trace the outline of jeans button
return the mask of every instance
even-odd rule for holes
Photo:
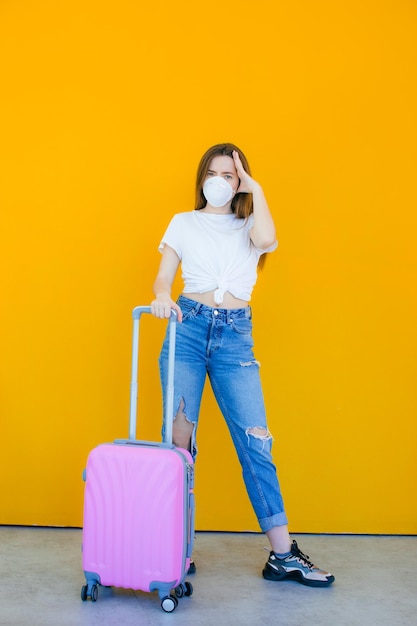
[[[214,311],[214,315],[217,316],[219,314],[218,310],[215,309]]]

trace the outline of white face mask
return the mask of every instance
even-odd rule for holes
[[[214,176],[207,179],[203,187],[203,193],[208,203],[212,206],[218,208],[227,204],[233,197],[235,192],[229,183],[223,178],[219,176]]]

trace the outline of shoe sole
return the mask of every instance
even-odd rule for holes
[[[272,581],[276,581],[293,580],[307,586],[316,587],[325,587],[329,586],[333,583],[335,579],[333,575],[328,577],[327,581],[322,581],[307,579],[303,576],[301,572],[297,571],[283,573],[279,574],[264,567],[263,574],[264,579]]]

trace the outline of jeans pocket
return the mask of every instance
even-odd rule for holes
[[[251,335],[252,331],[252,322],[250,319],[246,318],[236,318],[238,319],[233,319],[231,326],[232,326],[233,330],[239,334],[244,335]]]
[[[189,309],[187,308],[186,310],[182,309],[183,314],[182,323],[183,323],[189,319],[190,317],[194,317],[195,316],[195,312],[193,308]]]

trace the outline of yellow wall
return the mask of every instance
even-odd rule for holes
[[[1,315],[0,404],[1,477],[0,524],[82,525],[82,472],[89,449],[101,442],[124,436],[127,430],[130,360],[131,308],[151,301],[151,284],[159,261],[157,243],[173,212],[192,209],[195,167],[204,149],[219,141],[234,141],[248,154],[255,176],[262,182],[278,225],[281,249],[269,258],[253,300],[257,345],[281,482],[293,531],[327,532],[416,533],[416,238],[416,66],[417,4],[409,0],[276,0],[213,2],[174,2],[26,0],[0,3],[0,107]],[[198,529],[257,530],[227,433],[208,389],[203,404],[197,484],[198,494],[197,525]],[[140,437],[158,438],[161,413],[156,357],[164,328],[149,317],[143,345]]]

